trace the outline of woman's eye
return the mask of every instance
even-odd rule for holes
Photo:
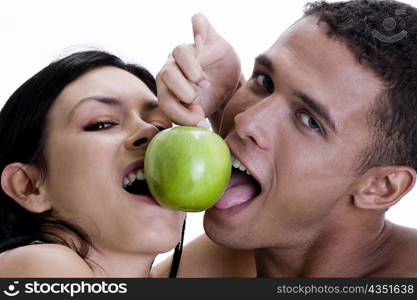
[[[320,133],[322,132],[320,125],[310,116],[307,114],[303,112],[299,112],[299,117],[302,123],[307,127],[311,129]]]
[[[274,90],[274,86],[273,82],[270,77],[265,74],[261,73],[257,73],[259,74],[255,74],[255,79],[258,84],[263,88],[270,93],[272,93]]]
[[[84,128],[85,131],[96,131],[105,130],[111,128],[116,125],[117,125],[117,123],[108,121],[99,121],[89,124],[86,126]]]

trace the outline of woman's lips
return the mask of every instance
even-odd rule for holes
[[[129,174],[140,169],[143,169],[144,164],[144,160],[142,159],[134,162],[125,167],[122,172],[122,176],[120,181],[122,182],[122,187],[123,191],[136,200],[145,203],[161,207],[161,206],[151,195],[143,194],[137,193],[139,194],[132,193],[127,191],[123,186],[123,179]]]
[[[137,201],[140,201],[144,203],[153,205],[161,207],[161,206],[153,197],[148,195],[134,194],[130,193],[126,191],[125,191],[129,196],[133,198]]]

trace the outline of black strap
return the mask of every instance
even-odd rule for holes
[[[169,274],[169,278],[176,278],[177,276],[178,271],[180,263],[182,252],[184,236],[186,223],[186,219],[185,217],[182,229],[181,237],[180,241],[175,248],[173,256],[173,259],[170,272]]]

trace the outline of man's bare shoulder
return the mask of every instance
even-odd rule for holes
[[[72,250],[65,246],[54,244],[36,244],[19,247],[0,254],[0,277],[94,277],[94,273],[84,260]]]
[[[383,268],[371,276],[375,277],[396,277],[400,278],[413,277],[417,277],[417,229],[397,225],[393,225],[393,243],[389,263],[386,268]]]
[[[413,228],[406,227],[400,226],[396,226],[396,230],[398,239],[398,243],[397,250],[394,254],[394,257],[396,257],[402,269],[407,272],[403,275],[408,275],[405,277],[417,277],[417,229]]]
[[[397,225],[394,225],[393,233],[395,237],[395,239],[397,246],[396,248],[398,253],[402,256],[404,254],[409,254],[413,253],[417,254],[417,229],[415,228],[406,227]],[[417,255],[413,257],[417,258]]]
[[[198,278],[207,277],[256,277],[256,271],[253,251],[247,250],[228,249],[216,244],[204,234],[185,245],[184,248],[178,273],[178,277]],[[152,268],[151,277],[167,277],[171,266],[172,258],[171,256],[159,264]]]

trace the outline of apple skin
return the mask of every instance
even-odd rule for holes
[[[223,194],[230,180],[232,164],[230,151],[227,145],[219,135],[208,130],[195,127],[179,126],[161,131],[153,138],[148,146],[145,154],[144,173],[148,186],[152,195],[161,205],[171,209],[192,212],[203,211],[212,206]]]

